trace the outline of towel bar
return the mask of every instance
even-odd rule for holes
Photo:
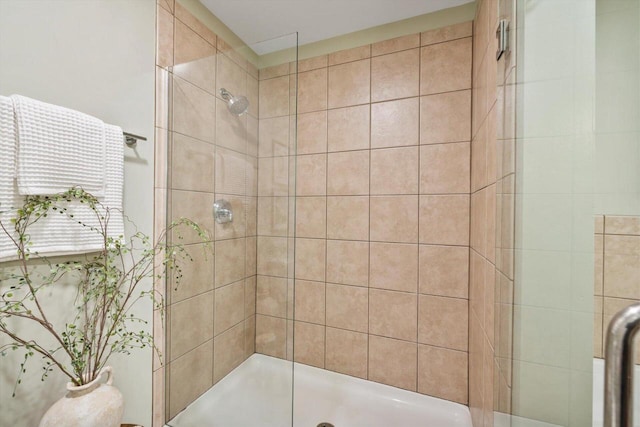
[[[146,141],[148,139],[145,137],[133,134],[127,132],[123,132],[123,134],[125,138],[125,142],[127,146],[131,147],[135,147],[137,143],[138,140]]]

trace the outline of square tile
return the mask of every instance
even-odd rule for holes
[[[332,371],[360,378],[367,379],[368,335],[363,333],[326,327],[326,359],[325,368]]]
[[[372,242],[370,252],[370,272],[369,287],[374,288],[410,292],[417,292],[418,278],[418,245],[414,244],[378,243]]]
[[[420,53],[419,48],[390,54],[371,58],[371,101],[376,102],[394,99],[405,98],[419,95],[420,69]]]
[[[259,115],[260,119],[264,119],[272,117],[289,116],[289,76],[275,78],[261,81],[259,87]]]
[[[357,61],[329,67],[328,82],[328,108],[336,108],[369,103],[370,101],[370,82],[371,78],[370,73],[370,59]]]
[[[327,240],[327,282],[360,286],[367,286],[369,275],[369,242],[338,240]]]
[[[257,241],[257,275],[264,275],[282,277],[287,277],[288,263],[288,239],[285,237],[274,237],[258,236]]]
[[[320,368],[324,368],[325,350],[325,327],[320,325],[306,323],[296,321],[294,324],[294,359],[296,362]]]
[[[172,361],[213,338],[213,320],[214,296],[212,291],[207,292],[174,304],[169,307],[169,317],[170,331],[174,332],[170,338],[170,357]],[[198,325],[195,329],[192,325]]]
[[[299,114],[297,120],[297,154],[308,154],[323,153],[327,151],[327,111],[320,111],[302,114]]]
[[[470,189],[470,143],[469,142],[459,143],[428,145],[420,146],[420,194],[444,194],[469,193]]]
[[[377,196],[371,198],[370,206],[371,206],[371,231],[370,240],[375,241],[413,243],[418,243],[418,196]]]
[[[469,249],[465,247],[420,245],[419,252],[419,285],[420,293],[443,296],[462,298],[468,298],[469,276]]]
[[[471,88],[472,44],[472,37],[426,46],[421,49],[420,86],[420,92],[422,95],[427,94],[439,93]]]
[[[372,56],[378,56],[419,47],[420,45],[420,34],[412,34],[403,36],[390,39],[375,43],[372,46]]]
[[[463,352],[423,345],[418,345],[418,392],[424,394],[460,403],[466,405],[468,401],[468,354]]]
[[[283,359],[286,357],[287,323],[286,319],[260,315],[256,315],[256,334],[255,349],[257,353],[263,354]]]
[[[283,116],[259,120],[259,136],[258,153],[259,157],[264,157],[285,156],[289,155],[289,116]]]
[[[367,288],[351,286],[331,284],[327,283],[326,288],[326,325],[343,329],[360,332],[368,332],[368,292]]]
[[[418,145],[420,137],[420,108],[419,97],[377,103],[371,105],[371,148],[379,148]]]
[[[468,301],[464,299],[420,295],[419,300],[418,329],[418,342],[422,344],[427,344],[445,348],[463,351],[467,351],[468,343]]]
[[[306,72],[302,72],[298,74],[298,113],[303,113],[324,110],[327,108],[327,69],[324,68]]]
[[[420,243],[465,246],[469,244],[469,195],[435,195],[433,196],[420,196]]]
[[[406,147],[404,148],[398,148],[371,150],[371,174],[370,193],[374,195],[418,194],[419,162],[419,147]]]
[[[462,91],[424,96],[420,98],[420,144],[430,144],[452,142],[463,142],[471,140],[471,90]]]
[[[370,108],[368,104],[359,106],[334,109],[328,111],[328,151],[342,151],[364,149],[369,149],[370,131]]]
[[[331,196],[327,198],[327,238],[331,239],[346,240],[360,240],[364,241],[369,240],[369,197],[365,196]]]
[[[613,297],[635,299],[640,300],[640,285],[639,281],[640,273],[640,236],[627,236],[605,235],[604,246],[604,295]]]
[[[372,334],[415,342],[417,338],[417,295],[408,293],[373,289],[369,289],[369,333]]]
[[[288,283],[286,278],[266,276],[257,276],[256,299],[256,314],[285,318],[287,315]]]
[[[298,196],[320,196],[326,194],[326,182],[327,154],[316,154],[314,155],[297,156],[297,162],[296,169],[297,173],[295,185]]]
[[[421,45],[426,45],[444,42],[472,36],[473,34],[473,21],[469,21],[458,24],[450,25],[445,27],[427,31],[421,33]]]
[[[362,150],[356,151],[333,153],[328,153],[327,178],[327,195],[369,195],[369,150]]]
[[[326,238],[326,197],[296,197],[296,236],[310,238]]]
[[[245,337],[244,322],[241,323],[221,334],[214,339],[214,361],[213,365],[214,377],[214,383],[218,382],[245,360]]]
[[[232,239],[215,242],[215,286],[218,287],[244,279],[245,273],[246,242],[244,238]]]
[[[417,367],[417,344],[409,342],[369,335],[369,380],[412,391],[416,391]]]
[[[341,64],[343,63],[356,61],[368,58],[371,56],[371,45],[363,45],[365,46],[354,47],[356,48],[347,49],[331,53],[328,58],[328,66]]]
[[[295,250],[295,274],[297,279],[302,279],[318,281],[325,281],[325,266],[326,244],[326,240],[322,239],[307,239],[297,238]]]

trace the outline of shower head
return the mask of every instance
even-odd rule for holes
[[[240,116],[246,112],[249,106],[249,102],[247,98],[243,96],[234,96],[224,88],[220,88],[220,94],[224,100],[226,100],[229,111],[236,116]]]

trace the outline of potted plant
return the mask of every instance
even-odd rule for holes
[[[57,426],[110,427],[120,426],[123,408],[122,395],[112,384],[112,372],[107,362],[115,354],[128,354],[135,349],[149,347],[159,351],[154,344],[152,335],[140,325],[148,322],[132,314],[132,308],[142,300],[150,300],[162,313],[163,297],[153,290],[143,288],[149,279],[162,278],[169,270],[178,283],[181,276],[179,260],[190,259],[181,245],[169,245],[166,238],[167,232],[184,225],[195,230],[204,241],[208,240],[202,229],[192,221],[184,218],[170,224],[154,245],[149,237],[138,231],[126,241],[122,235],[117,238],[109,236],[109,220],[112,213],[93,196],[80,188],[73,188],[63,193],[49,196],[27,196],[22,207],[16,210],[10,224],[0,222],[0,232],[4,232],[15,244],[17,259],[10,271],[1,278],[0,295],[0,333],[9,337],[9,343],[0,347],[0,354],[4,355],[10,351],[24,351],[24,360],[20,365],[16,385],[20,384],[27,362],[38,355],[43,361],[43,381],[52,372],[57,370],[68,378],[67,395],[52,406],[40,422],[41,427]],[[30,226],[49,215],[65,215],[78,226],[85,227],[100,235],[102,247],[99,252],[75,258],[71,261],[54,261],[31,250]],[[72,320],[57,325],[52,322],[41,300],[44,291],[55,292],[52,288],[63,280],[72,283],[77,293],[73,306]],[[75,220],[69,206],[71,202],[85,204],[95,214],[96,222],[90,225]],[[39,341],[16,326],[30,324],[26,331],[41,329],[49,339]],[[106,384],[101,384],[101,378],[106,375]]]

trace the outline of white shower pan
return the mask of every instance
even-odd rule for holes
[[[293,427],[315,427],[324,422],[339,427],[472,427],[468,408],[463,405],[360,379],[296,363],[294,376],[295,390],[292,386],[292,367],[290,362],[255,353],[242,364],[199,398],[167,424],[172,427],[289,427],[293,418]],[[293,414],[291,404],[293,394]]]

